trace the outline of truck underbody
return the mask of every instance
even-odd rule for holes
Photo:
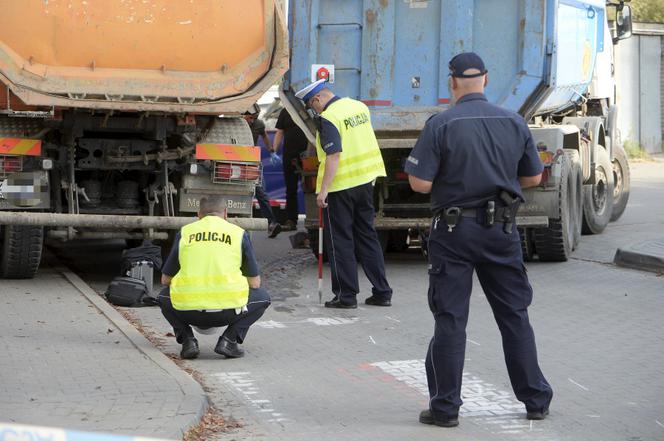
[[[40,118],[0,115],[0,216],[2,252],[0,274],[4,277],[31,277],[37,269],[43,241],[46,237],[68,240],[78,238],[118,238],[130,240],[153,239],[169,240],[174,230],[191,221],[195,215],[202,197],[212,195],[223,197],[228,217],[243,219],[239,221],[245,229],[265,229],[264,222],[250,220],[255,187],[261,181],[260,160],[236,151],[253,149],[253,139],[247,123],[241,118],[219,118],[215,116],[180,116],[131,112],[97,112],[70,109],[58,112],[55,118]]]

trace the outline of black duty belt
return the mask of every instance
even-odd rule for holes
[[[449,207],[442,210],[435,214],[435,226],[441,218],[445,221],[448,227],[448,231],[452,232],[462,217],[475,219],[479,223],[488,227],[496,223],[502,223],[504,232],[510,235],[514,223],[517,211],[521,201],[518,197],[513,197],[509,193],[502,191],[499,196],[501,205],[497,206],[497,201],[493,200],[488,201],[485,207],[477,208]]]

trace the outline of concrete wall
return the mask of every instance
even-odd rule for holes
[[[631,38],[620,41],[616,48],[616,60],[617,100],[619,105],[618,124],[621,139],[624,143],[629,141],[639,143],[648,153],[662,153],[662,134],[664,127],[663,97],[664,93],[664,24],[650,24],[634,23],[634,34]]]

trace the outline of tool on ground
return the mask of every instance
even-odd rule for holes
[[[323,212],[323,208],[319,208],[319,226],[318,249],[318,288],[319,304],[322,303],[322,287],[323,265]]]

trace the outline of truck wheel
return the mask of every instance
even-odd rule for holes
[[[0,277],[11,279],[29,279],[34,277],[40,264],[43,246],[44,232],[43,227],[7,225],[3,227],[2,254],[0,260]]]
[[[570,167],[571,185],[568,192],[570,199],[570,217],[573,237],[572,246],[573,250],[577,249],[581,237],[583,209],[583,177],[581,165],[580,156],[577,150],[565,149],[565,153],[570,163]]]
[[[389,239],[387,245],[387,251],[402,252],[408,249],[408,240],[409,230],[390,230]]]
[[[610,220],[615,221],[621,217],[625,209],[628,202],[630,191],[630,171],[626,153],[623,147],[615,145],[614,148],[614,158],[612,162],[614,183],[613,200],[613,209]]]
[[[570,192],[574,184],[571,169],[571,165],[568,155],[562,158],[561,176],[558,190],[559,204],[559,219],[549,219],[549,227],[545,228],[538,228],[534,229],[533,237],[536,251],[539,257],[540,261],[567,261],[573,247],[574,234],[572,217],[574,209],[572,205],[573,198],[571,197]]]
[[[517,228],[520,236],[523,260],[527,262],[532,261],[535,252],[534,247],[533,239],[532,238],[531,229],[521,228]]]
[[[608,153],[605,148],[597,144],[595,155],[596,160],[595,169],[595,184],[584,186],[583,195],[583,219],[582,230],[584,234],[598,234],[602,232],[608,224],[611,218],[613,205],[613,168]]]

